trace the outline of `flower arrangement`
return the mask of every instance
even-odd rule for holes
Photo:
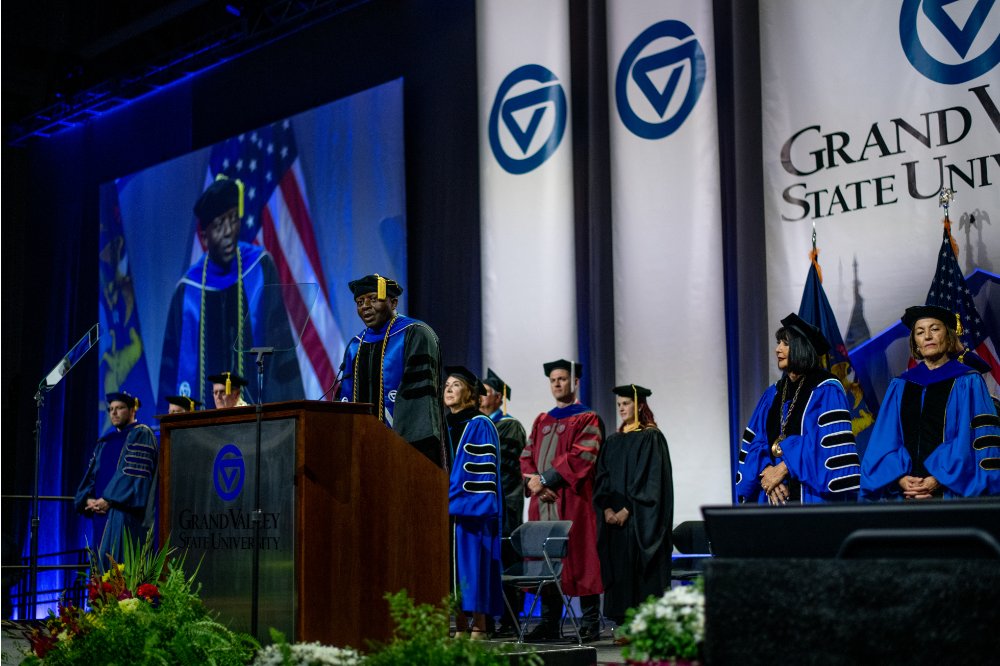
[[[694,660],[699,657],[704,638],[705,619],[703,583],[700,578],[696,584],[677,587],[667,591],[661,598],[651,597],[644,603],[627,611],[625,624],[623,632],[628,642],[623,649],[623,656],[631,662],[636,661],[674,663],[677,659]]]
[[[262,649],[252,662],[252,666],[360,666],[365,659],[355,649],[326,646],[316,642],[288,644],[285,635],[272,627],[270,633],[273,644]]]
[[[244,665],[252,658],[259,646],[250,636],[233,632],[214,620],[201,603],[193,584],[196,573],[188,578],[183,571],[184,557],[168,562],[173,549],[152,551],[152,529],[144,540],[134,542],[126,535],[123,541],[123,563],[114,562],[102,573],[96,557],[91,553],[91,572],[87,580],[88,610],[69,604],[59,604],[57,613],[51,612],[43,627],[35,630],[30,638],[32,652],[23,663],[32,666],[47,666],[109,664],[191,664]]]

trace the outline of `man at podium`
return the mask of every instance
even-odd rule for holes
[[[397,313],[398,300],[403,290],[397,282],[374,273],[350,282],[349,286],[354,296],[358,315],[366,328],[349,341],[340,370],[343,375],[337,394],[339,401],[372,403],[377,409],[376,416],[437,465],[444,466],[446,461],[441,438],[442,426],[440,405],[440,350],[438,337],[426,323]]]

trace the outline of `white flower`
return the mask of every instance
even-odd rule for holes
[[[324,646],[317,642],[310,643],[298,643],[290,645],[292,656],[291,664],[295,666],[359,666],[362,662],[361,654],[351,648],[341,648],[330,646]],[[276,645],[271,645],[260,651],[253,662],[253,666],[280,666],[284,663],[280,649]]]
[[[118,605],[123,612],[129,613],[135,611],[142,602],[137,598],[127,598],[119,601]]]

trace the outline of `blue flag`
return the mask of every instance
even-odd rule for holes
[[[837,377],[843,385],[847,394],[851,410],[852,428],[860,454],[863,450],[875,419],[876,409],[871,408],[862,388],[862,383],[850,359],[835,317],[824,290],[817,269],[817,263],[811,262],[798,314],[803,320],[818,327],[831,345],[830,351],[823,358],[823,366]]]

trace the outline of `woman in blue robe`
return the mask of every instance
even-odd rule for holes
[[[820,367],[820,357],[829,350],[829,343],[818,329],[793,313],[781,320],[782,327],[775,333],[777,366],[783,373],[782,378],[764,392],[744,432],[736,475],[737,502],[779,505],[790,502],[813,503],[857,500],[860,469],[846,393],[839,379]]]
[[[862,462],[862,494],[865,499],[919,499],[963,497],[1000,494],[1000,420],[983,379],[975,369],[966,363],[974,357],[973,352],[966,352],[960,340],[956,315],[939,306],[913,306],[905,311],[901,321],[910,329],[910,351],[917,364],[892,381],[884,399]]]
[[[503,495],[500,482],[499,435],[491,419],[478,411],[479,397],[486,392],[478,378],[466,368],[459,366],[445,367],[447,376],[443,396],[453,463],[450,476],[449,512],[453,519],[453,585],[459,600],[459,611],[456,618],[456,633],[469,632],[468,613],[472,614],[471,638],[477,641],[488,637],[489,618],[502,614],[503,609],[501,541]]]

